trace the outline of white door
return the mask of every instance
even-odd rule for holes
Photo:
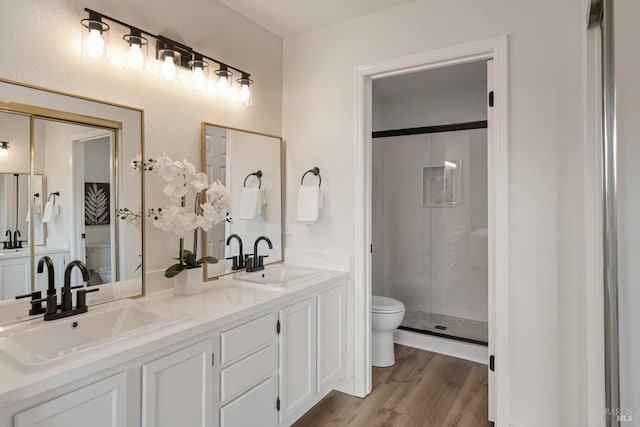
[[[315,297],[310,297],[298,303],[289,306],[280,310],[279,315],[281,328],[280,341],[280,421],[287,419],[291,414],[300,409],[316,390],[316,322]]]
[[[495,260],[495,242],[495,229],[491,229],[491,223],[490,221],[488,233],[489,237],[488,259],[488,353],[489,357],[488,370],[488,416],[489,420],[495,422],[496,403],[495,398],[495,371],[496,367],[495,340],[496,333],[495,328],[496,306],[495,308],[496,294],[495,286],[496,284],[495,276],[496,278],[495,268],[497,260]],[[487,60],[487,81],[488,101],[489,105],[487,109],[487,141],[489,145],[494,143],[494,122],[493,93],[494,89],[493,72],[493,60]],[[496,207],[488,203],[489,218],[495,218],[495,211]],[[489,182],[487,186],[490,192],[496,187]],[[489,201],[494,200],[495,202],[495,197],[489,196]]]
[[[127,405],[126,387],[127,389],[126,373],[121,373],[36,406],[30,409],[15,415],[14,420],[14,427],[121,427],[126,425],[127,415],[126,411]]]
[[[205,427],[212,424],[213,393],[212,372],[213,340],[205,340],[142,366],[142,427],[174,427],[178,426]]]
[[[343,285],[318,293],[317,299],[317,391],[321,392],[332,388],[345,373],[346,316],[345,293]]]

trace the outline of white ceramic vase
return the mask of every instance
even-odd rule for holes
[[[192,295],[200,293],[203,291],[203,275],[201,266],[194,268],[186,269],[173,278],[174,280],[174,295]]]

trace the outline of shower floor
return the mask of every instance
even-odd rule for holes
[[[473,343],[487,345],[488,343],[488,323],[480,321],[472,320],[448,315],[419,311],[407,311],[400,328],[403,329],[456,339]]]

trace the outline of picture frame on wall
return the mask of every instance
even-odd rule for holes
[[[85,195],[84,199],[85,215],[85,225],[90,226],[105,225],[109,225],[111,217],[110,212],[110,183],[85,183]]]

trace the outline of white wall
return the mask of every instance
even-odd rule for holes
[[[504,34],[509,34],[509,242],[510,260],[509,367],[502,366],[498,355],[497,369],[508,369],[509,387],[509,423],[518,426],[585,426],[585,392],[578,387],[578,378],[584,375],[584,352],[575,338],[584,334],[577,312],[583,297],[582,283],[584,274],[582,190],[583,128],[583,59],[585,32],[584,2],[577,0],[517,2],[507,0],[442,2],[423,0],[411,4],[317,30],[286,38],[284,42],[284,66],[283,131],[287,141],[287,184],[290,189],[303,171],[317,164],[327,185],[326,204],[319,222],[308,229],[293,223],[286,247],[353,254],[353,170],[355,98],[354,69],[362,65]],[[287,197],[288,215],[292,217],[295,198],[290,192]]]
[[[200,149],[200,123],[206,121],[273,134],[281,134],[282,62],[282,40],[218,3],[205,0],[191,0],[187,7],[171,7],[170,19],[158,17],[160,13],[168,15],[166,5],[150,0],[132,2],[123,0],[38,0],[30,1],[0,0],[0,39],[8,46],[20,46],[6,51],[0,64],[0,77],[145,109],[145,146],[147,156],[158,156],[164,151],[176,158],[185,158],[199,165]],[[209,98],[179,84],[168,84],[150,76],[129,72],[115,65],[85,61],[80,56],[80,20],[86,17],[85,6],[153,32],[162,33],[207,54],[250,72],[255,82],[253,107],[230,106],[226,101]],[[163,269],[171,263],[178,244],[156,244],[173,237],[148,225],[145,250],[148,270]],[[157,180],[149,180],[147,199],[149,205],[161,193]],[[112,51],[122,50],[124,44],[115,32],[110,39]],[[120,31],[114,24],[114,31]]]

